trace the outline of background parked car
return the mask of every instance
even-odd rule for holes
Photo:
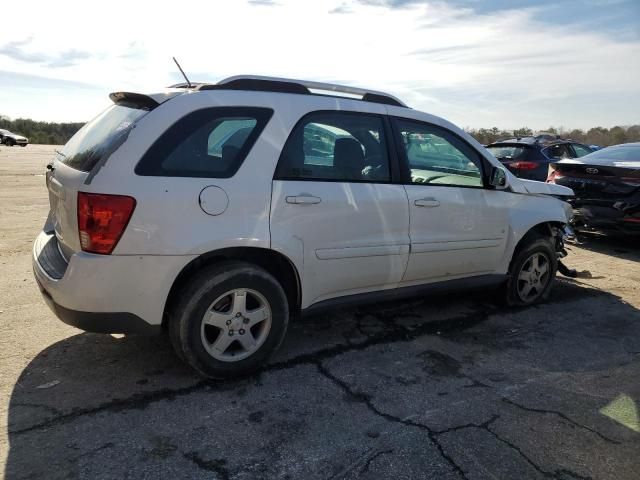
[[[497,141],[485,147],[513,173],[520,178],[543,181],[547,178],[549,163],[564,159],[584,157],[594,151],[591,147],[566,139],[561,139],[554,135],[543,134],[535,136],[519,137]]]
[[[577,160],[564,160],[550,165],[550,171],[547,182],[566,186],[573,189],[575,196],[569,200],[574,209],[574,227],[580,230],[618,232],[629,234],[640,234],[640,143],[628,143],[604,148]]]
[[[28,143],[28,138],[11,132],[7,130],[0,129],[0,143],[9,146],[19,145],[25,148]]]

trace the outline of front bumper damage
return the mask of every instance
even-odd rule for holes
[[[568,225],[564,225],[561,227],[553,226],[551,227],[552,233],[555,243],[555,247],[558,263],[558,272],[565,276],[572,278],[576,278],[578,275],[577,271],[568,267],[563,263],[562,259],[566,257],[568,253],[565,247],[567,242],[574,242],[576,238],[573,229]]]

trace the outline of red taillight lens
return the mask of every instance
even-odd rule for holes
[[[557,179],[562,178],[562,174],[557,170],[551,170],[548,175],[547,179],[546,180],[547,183],[555,183],[556,178]]]
[[[81,247],[83,251],[100,254],[110,254],[116,246],[130,219],[136,204],[135,199],[129,196],[97,194],[78,192],[78,227]]]
[[[523,170],[532,170],[537,168],[538,167],[538,163],[534,162],[522,161],[517,161],[519,162],[514,162],[510,164],[511,167],[516,169]]]

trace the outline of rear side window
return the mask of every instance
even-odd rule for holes
[[[125,141],[134,123],[147,113],[149,109],[137,108],[120,105],[112,105],[91,121],[83,126],[69,141],[63,148],[59,155],[59,161],[75,169],[88,172],[100,161],[105,159],[119,146]]]
[[[282,152],[275,178],[282,180],[320,180],[350,182],[390,182],[390,169],[383,120],[379,116],[347,112],[315,112],[304,117],[293,130]]]
[[[235,174],[258,138],[273,112],[269,109],[249,107],[225,107],[198,110],[185,116],[164,132],[145,154],[136,167],[135,171],[138,175],[147,176],[200,177],[217,178],[228,178]]]

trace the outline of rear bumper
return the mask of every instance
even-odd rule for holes
[[[57,316],[64,322],[87,331],[105,333],[154,333],[160,330],[167,297],[174,280],[182,269],[195,256],[134,256],[100,255],[78,252],[72,255],[67,262],[59,252],[55,235],[42,231],[33,245],[32,264],[35,278],[46,302]]]
[[[572,225],[576,230],[583,231],[620,233],[630,235],[640,235],[640,222],[632,221],[629,220],[630,216],[616,208],[603,206],[582,204],[573,208],[574,218],[573,216]]]
[[[116,312],[108,313],[79,311],[66,308],[56,303],[51,295],[42,285],[38,280],[38,276],[36,273],[36,278],[38,286],[46,303],[60,320],[65,323],[72,326],[88,332],[99,333],[111,333],[134,334],[152,335],[161,333],[162,329],[161,325],[151,325],[136,315],[126,312]]]

